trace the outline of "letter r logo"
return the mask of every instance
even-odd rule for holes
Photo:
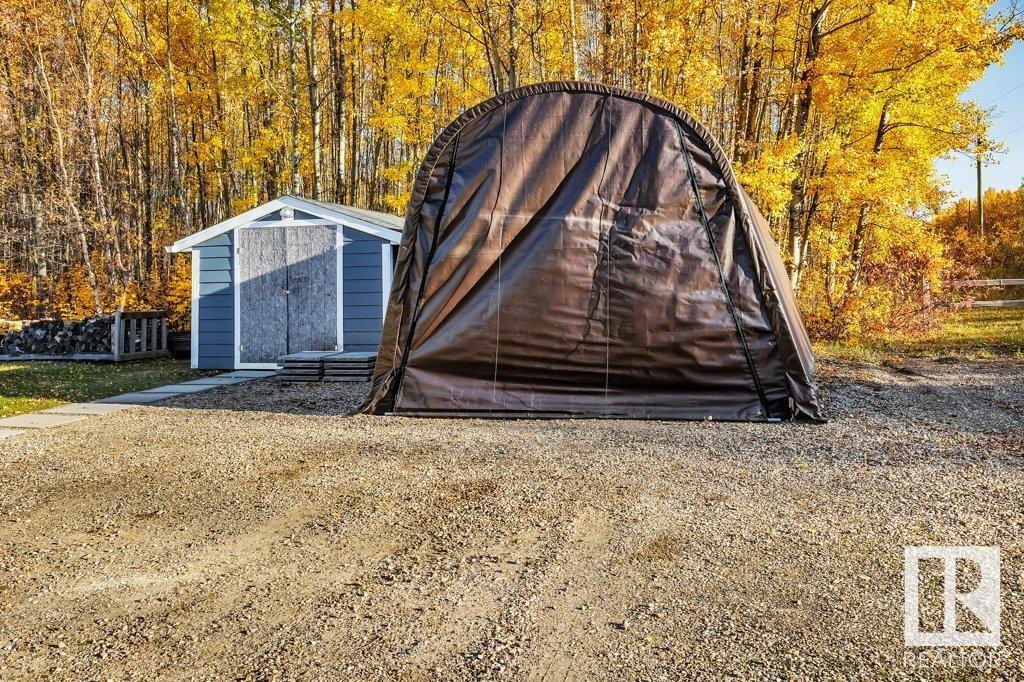
[[[904,633],[906,646],[1000,646],[1000,553],[998,547],[966,547],[922,546],[904,548]],[[943,626],[940,632],[921,631],[920,619],[921,587],[919,577],[919,567],[921,559],[940,559],[943,566],[943,582],[942,604]],[[965,592],[957,592],[957,560],[974,562],[979,569],[980,579],[977,585]],[[962,631],[957,626],[957,604],[973,613],[984,629],[980,631]]]

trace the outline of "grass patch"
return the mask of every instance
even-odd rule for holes
[[[211,374],[211,372],[191,370],[187,361],[159,359],[120,363],[86,362],[19,362],[0,363],[0,417],[16,415],[69,403],[93,400],[119,394],[158,387]]]
[[[959,310],[951,314],[937,331],[917,338],[909,339],[879,339],[857,343],[815,343],[815,353],[824,358],[861,362],[880,363],[893,356],[939,359],[981,359],[1010,358],[1024,360],[1024,308],[975,308]]]

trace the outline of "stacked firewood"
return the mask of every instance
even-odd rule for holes
[[[51,355],[58,356],[84,354],[104,354],[112,352],[112,329],[114,317],[110,316],[96,316],[79,321],[43,320],[27,323],[19,330],[9,332],[0,337],[0,355]]]

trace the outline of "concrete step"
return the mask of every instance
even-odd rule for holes
[[[68,424],[85,419],[85,415],[73,415],[49,414],[37,412],[8,417],[0,420],[0,428],[10,428],[31,429],[46,428]]]
[[[84,415],[101,415],[127,409],[127,405],[108,404],[90,402],[86,403],[73,403],[43,410],[39,413],[43,414]]]
[[[121,404],[130,405],[151,403],[166,399],[178,394],[144,393],[131,393],[105,398],[94,402],[105,404]]]

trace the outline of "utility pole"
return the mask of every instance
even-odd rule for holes
[[[984,222],[983,191],[982,171],[983,149],[983,141],[980,135],[977,140],[976,161],[977,193],[977,216],[979,236],[984,236],[985,227]]]

